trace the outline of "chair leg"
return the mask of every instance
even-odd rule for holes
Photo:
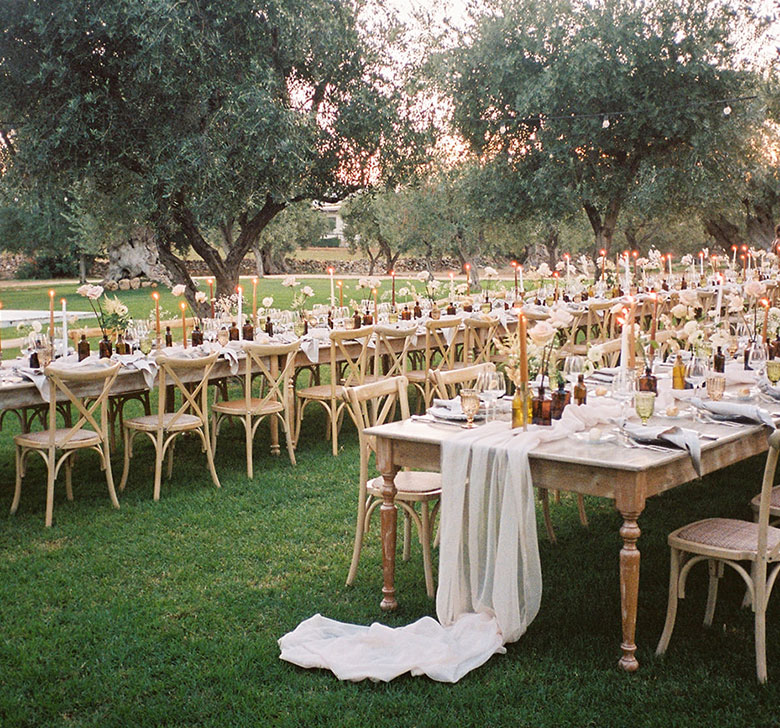
[[[331,405],[329,418],[330,422],[330,435],[332,446],[332,452],[333,456],[338,456],[338,417],[335,411],[338,405],[332,400]]]
[[[582,525],[586,528],[588,528],[589,524],[586,512],[585,510],[584,497],[582,494],[577,494],[577,504],[580,521]]]
[[[204,434],[206,437],[207,442],[205,450],[206,450],[206,455],[209,468],[212,478],[215,487],[220,488],[220,483],[216,471],[210,445],[208,441],[208,437],[209,433],[205,432]]]
[[[74,500],[72,488],[72,458],[75,457],[75,453],[66,458],[64,465],[65,465],[65,474],[66,496],[67,500],[72,502]]]
[[[168,449],[167,458],[166,479],[169,480],[171,479],[173,473],[174,453],[176,439],[173,439],[170,444]]]
[[[711,559],[708,562],[709,581],[707,602],[705,610],[704,625],[711,628],[714,615],[717,599],[719,580],[723,574],[722,569],[722,562]]]
[[[756,604],[755,617],[755,643],[757,680],[762,684],[767,681],[766,648],[766,600],[762,597],[761,604]],[[760,601],[757,597],[756,601]]]
[[[407,562],[410,558],[411,548],[411,519],[409,515],[405,513],[404,516],[403,549],[402,556],[403,561]]]
[[[429,517],[428,502],[422,502],[421,507],[421,516],[422,532],[420,535],[423,554],[423,561],[427,596],[434,599],[435,591],[432,569],[431,548],[431,525]]]
[[[296,462],[294,442],[291,433],[291,423],[288,414],[285,414],[285,418],[283,420],[283,428],[285,433],[287,449],[290,461],[293,466],[295,466]]]
[[[50,528],[53,522],[53,506],[54,494],[55,472],[55,451],[51,448],[47,455],[46,463],[47,467],[47,487],[46,500],[45,527]]]
[[[129,472],[130,459],[132,455],[131,431],[127,428],[125,428],[123,434],[124,445],[123,464],[123,470],[119,486],[119,491],[122,492],[125,488]]]
[[[109,451],[107,443],[104,443],[103,450],[103,455],[105,463],[105,470],[106,480],[110,499],[114,508],[119,509],[120,507],[115,488]]]
[[[24,475],[23,468],[24,468],[23,457],[21,453],[21,448],[17,445],[15,448],[15,458],[16,474],[14,495],[10,511],[11,514],[15,514],[19,505],[21,493],[22,479]]]
[[[352,559],[346,582],[346,586],[351,586],[354,581],[357,572],[363,541],[365,530],[366,499],[359,497],[357,520]]]
[[[155,467],[153,491],[153,500],[158,501],[160,496],[163,462],[164,453],[163,452],[163,432],[159,431],[154,439],[155,451]]]
[[[253,443],[252,420],[252,416],[248,414],[244,417],[245,439],[246,460],[247,472],[247,477],[252,480],[253,476]]]
[[[553,544],[557,544],[557,541],[551,520],[549,501],[549,494],[548,490],[543,488],[539,490],[540,499],[542,503],[543,513],[545,525],[549,541]]]
[[[667,648],[675,625],[678,602],[678,588],[680,565],[680,552],[676,549],[672,548],[670,562],[670,575],[667,614],[663,631],[656,650],[656,655],[663,655]]]
[[[218,435],[218,428],[219,422],[216,413],[212,412],[211,419],[211,445],[212,455],[215,456],[216,452],[217,443]]]

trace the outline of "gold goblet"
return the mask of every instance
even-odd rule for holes
[[[467,419],[467,423],[462,427],[469,429],[474,427],[473,420],[478,411],[480,402],[479,399],[479,392],[475,389],[469,389],[463,388],[460,393],[461,408]]]
[[[642,425],[645,426],[648,420],[654,413],[654,404],[656,396],[654,392],[639,391],[634,394],[636,412],[642,421]]]

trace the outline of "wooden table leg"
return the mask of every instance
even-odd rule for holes
[[[394,582],[397,529],[397,508],[394,502],[396,492],[395,477],[400,468],[392,463],[392,441],[377,437],[376,461],[383,478],[382,496],[383,500],[380,508],[383,578],[383,597],[380,605],[381,609],[387,611],[395,609],[397,605]]]
[[[620,511],[624,519],[620,532],[623,541],[623,545],[620,552],[620,580],[622,631],[623,640],[621,645],[622,655],[619,661],[620,668],[628,672],[635,672],[640,666],[635,654],[637,648],[635,640],[639,582],[640,554],[636,544],[641,532],[637,522],[640,512]]]

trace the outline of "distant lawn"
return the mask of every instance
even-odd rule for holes
[[[354,587],[344,587],[354,531],[358,462],[355,430],[345,422],[340,457],[331,457],[322,417],[312,408],[305,421],[296,466],[268,454],[266,426],[257,433],[254,481],[246,479],[241,430],[225,427],[216,454],[222,489],[213,488],[197,443],[190,438],[177,445],[174,478],[163,483],[161,502],[152,502],[152,448],[139,439],[121,510],[112,509],[94,456],[80,455],[74,474],[75,502],[69,503],[58,485],[52,530],[43,529],[45,474],[37,459],[31,459],[18,515],[7,515],[13,492],[12,422],[0,434],[0,625],[0,726],[10,727],[247,726],[405,727],[410,726],[526,726],[531,728],[571,726],[776,726],[780,687],[780,594],[771,599],[767,635],[770,683],[762,689],[755,684],[751,612],[739,608],[744,589],[734,574],[726,572],[712,630],[701,627],[706,595],[706,568],[696,567],[666,659],[652,656],[664,620],[669,561],[666,535],[678,525],[709,515],[751,517],[748,501],[757,492],[763,462],[760,458],[649,500],[640,522],[642,565],[637,637],[642,668],[633,676],[618,671],[620,632],[618,568],[620,518],[609,501],[587,498],[590,529],[581,528],[572,496],[551,507],[559,545],[550,545],[538,520],[544,587],[541,611],[525,636],[453,686],[406,676],[387,684],[338,682],[329,672],[299,669],[279,660],[276,640],[313,613],[365,625],[376,620],[395,627],[435,613],[434,603],[426,598],[419,545],[414,543],[411,561],[397,565],[398,612],[384,615],[378,608],[382,581],[377,519],[373,524]],[[119,475],[121,454],[115,455],[114,472]]]

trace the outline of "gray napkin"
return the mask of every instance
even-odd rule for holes
[[[750,424],[763,424],[775,430],[775,426],[771,416],[768,412],[753,404],[718,401],[704,401],[699,398],[691,398],[691,404],[698,409],[714,419],[725,420]]]
[[[776,401],[780,401],[780,390],[774,385],[764,376],[759,379],[758,386],[761,392]]]
[[[630,438],[640,443],[655,444],[663,446],[671,445],[688,451],[690,455],[697,474],[701,477],[701,456],[699,436],[697,432],[676,426],[645,426],[622,420],[619,424],[620,429]]]
[[[115,354],[111,357],[114,361],[118,361],[125,367],[136,369],[142,372],[146,386],[151,389],[153,387],[158,368],[156,363],[142,354],[136,354],[122,355]]]

